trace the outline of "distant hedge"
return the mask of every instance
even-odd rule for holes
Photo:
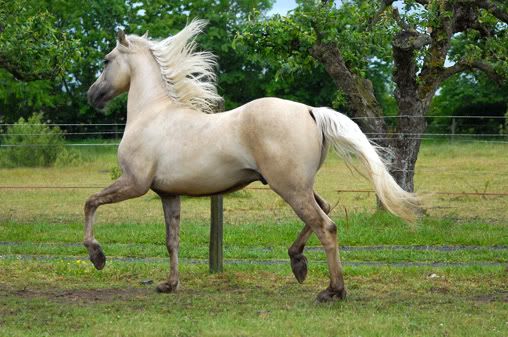
[[[38,113],[33,115],[26,120],[22,117],[14,124],[8,128],[2,139],[3,148],[1,152],[0,165],[7,167],[28,167],[49,166],[55,163],[60,153],[64,152],[64,138],[61,129],[57,127],[51,127],[44,123],[42,114]]]

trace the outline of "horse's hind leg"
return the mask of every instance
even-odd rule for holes
[[[148,191],[148,188],[135,183],[135,179],[128,176],[123,175],[116,181],[113,184],[88,198],[85,204],[84,210],[85,216],[85,227],[84,244],[88,251],[90,259],[93,263],[96,269],[100,270],[104,268],[106,262],[106,258],[99,244],[95,239],[93,233],[93,225],[96,211],[99,206],[105,204],[118,202],[143,195]]]
[[[321,302],[336,299],[343,299],[346,295],[342,271],[342,267],[339,259],[336,235],[336,226],[323,211],[314,197],[312,191],[301,193],[289,193],[282,197],[291,205],[295,212],[305,223],[308,226],[315,232],[325,249],[330,275],[330,283],[328,288],[318,294],[317,300]]]
[[[303,253],[303,251],[307,241],[312,233],[312,229],[307,223],[299,234],[297,238],[293,243],[288,250],[292,271],[299,283],[302,283],[305,279],[308,271],[307,264],[307,259]],[[314,193],[314,197],[319,206],[323,211],[327,215],[330,211],[330,205],[315,192]]]
[[[180,212],[180,196],[170,196],[160,195],[162,202],[164,214],[166,230],[166,244],[170,259],[170,272],[167,280],[159,284],[156,289],[159,292],[167,293],[176,291],[179,283],[178,262],[179,234]]]

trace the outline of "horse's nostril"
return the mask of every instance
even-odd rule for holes
[[[104,105],[105,98],[109,95],[107,90],[103,90],[103,86],[98,86],[94,84],[89,89],[87,93],[88,103],[93,106],[99,108]]]
[[[93,104],[94,98],[96,92],[95,87],[93,84],[89,89],[87,93],[87,99],[89,104]]]

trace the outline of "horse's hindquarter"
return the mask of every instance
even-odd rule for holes
[[[258,170],[267,180],[270,185],[276,188],[282,185],[297,189],[307,189],[313,185],[315,175],[324,157],[322,139],[322,135],[310,113],[310,107],[303,104],[276,98],[263,98],[247,104],[243,107],[245,116],[242,124],[244,141],[247,145],[255,160]]]

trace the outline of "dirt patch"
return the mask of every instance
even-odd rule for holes
[[[431,293],[443,294],[447,294],[449,293],[449,289],[445,287],[432,287],[429,289]]]
[[[508,303],[508,290],[499,290],[501,291],[496,291],[492,293],[479,295],[473,297],[473,300],[477,302],[481,302],[485,303],[492,302],[499,302]]]
[[[0,289],[0,295],[16,296],[23,298],[43,298],[59,302],[71,303],[106,303],[116,301],[129,301],[144,298],[155,292],[150,288],[110,288],[88,289],[45,290],[25,288],[23,289]]]

